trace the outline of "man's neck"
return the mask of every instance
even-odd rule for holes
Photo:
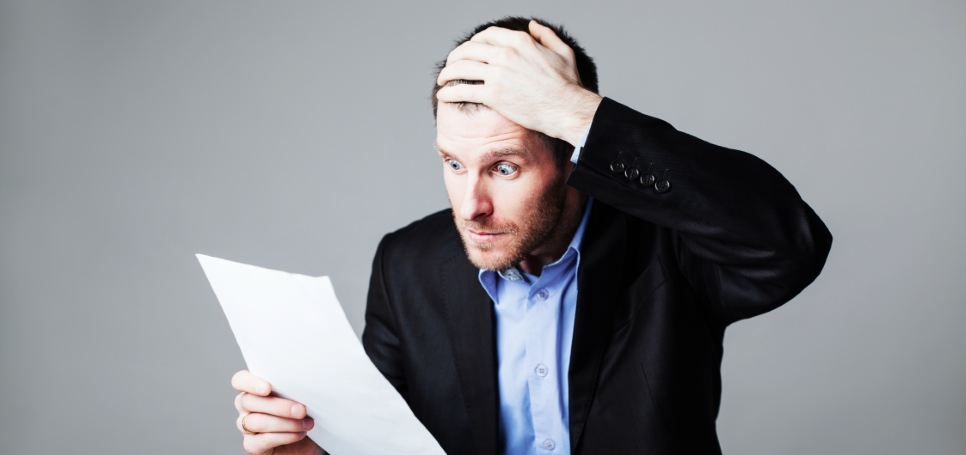
[[[518,267],[525,273],[536,276],[540,275],[544,266],[560,259],[566,252],[573,238],[580,223],[587,200],[587,196],[569,187],[564,208],[557,226],[549,235],[546,242],[525,257],[520,263]]]

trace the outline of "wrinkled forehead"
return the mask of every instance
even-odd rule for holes
[[[516,136],[530,136],[532,132],[507,119],[495,111],[482,104],[468,104],[440,103],[437,113],[436,123],[438,136],[449,138],[477,139],[491,137],[497,137],[509,135]]]

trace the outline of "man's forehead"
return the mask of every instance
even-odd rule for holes
[[[483,106],[469,110],[459,107],[451,103],[441,103],[437,113],[436,124],[438,136],[451,139],[482,139],[503,136],[516,136],[525,137],[530,136],[532,132],[507,119],[495,111],[487,107]]]
[[[538,133],[527,129],[507,119],[492,109],[486,108],[470,111],[464,111],[455,106],[441,103],[437,113],[437,134],[434,146],[440,153],[456,158],[466,164],[471,161],[489,162],[515,155],[528,162],[541,163],[547,159],[547,155],[552,153]]]

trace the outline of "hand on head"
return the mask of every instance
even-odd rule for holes
[[[243,446],[247,453],[254,455],[316,455],[324,453],[311,439],[306,437],[306,432],[314,426],[314,421],[306,415],[306,409],[303,404],[279,397],[271,396],[271,385],[265,380],[253,375],[245,369],[232,376],[232,387],[240,392],[235,399],[235,406],[239,414],[236,425],[240,432],[244,435]]]
[[[477,34],[451,52],[437,80],[438,85],[443,86],[437,94],[439,102],[467,102],[484,104],[510,120],[526,128],[576,144],[592,120],[601,99],[599,95],[581,87],[573,50],[558,37],[551,29],[532,20],[529,25],[530,34],[496,27],[491,27]],[[457,80],[484,81],[481,85],[465,84],[446,86],[448,82]]]

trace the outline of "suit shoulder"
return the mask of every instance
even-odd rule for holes
[[[391,233],[385,235],[380,245],[386,258],[390,260],[406,259],[411,260],[419,258],[423,260],[439,259],[440,255],[448,256],[456,252],[462,252],[462,245],[452,217],[451,209],[444,209],[427,216]]]

